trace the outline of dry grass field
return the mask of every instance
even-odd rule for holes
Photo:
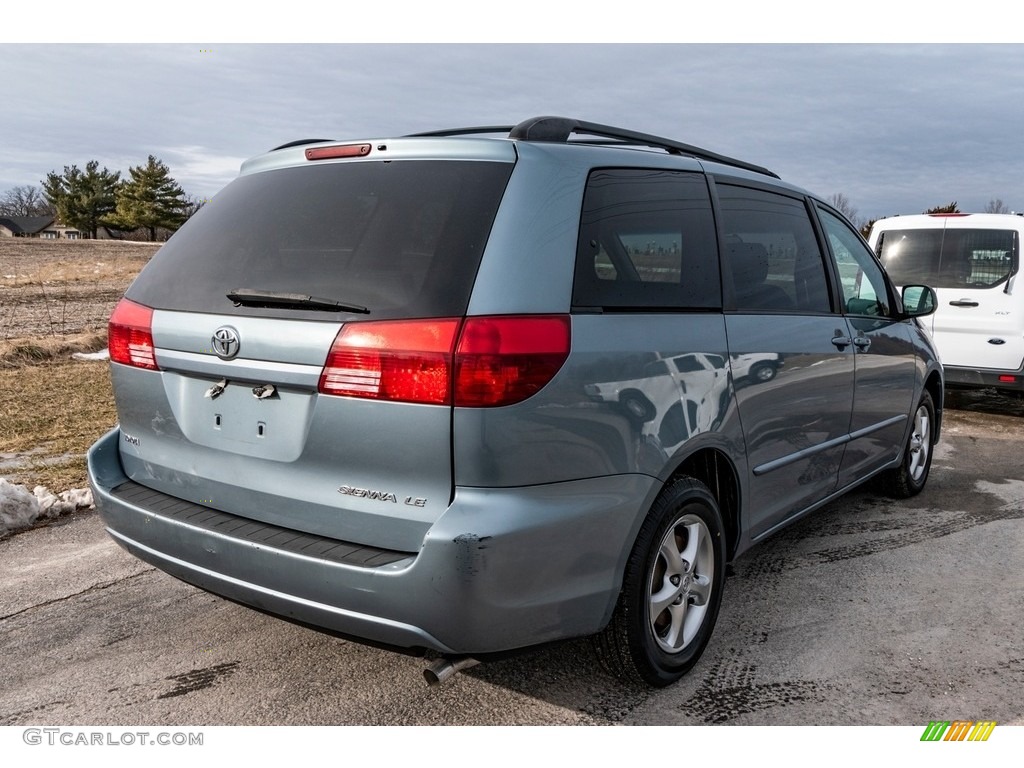
[[[121,294],[157,249],[158,244],[99,241],[53,241],[0,237],[0,477],[28,486],[43,485],[56,492],[86,485],[84,450],[116,422],[107,363],[72,360],[73,352],[94,352],[106,347],[106,321]]]

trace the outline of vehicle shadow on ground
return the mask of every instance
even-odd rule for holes
[[[590,638],[580,638],[529,651],[506,659],[486,662],[463,673],[476,679],[575,711],[597,724],[619,723],[649,697],[653,690],[643,685],[624,680],[607,672],[600,663]]]
[[[945,394],[945,407],[949,409],[1024,418],[1024,394],[1004,393],[994,389],[981,389],[979,390],[947,390]]]

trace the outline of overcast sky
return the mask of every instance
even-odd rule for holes
[[[786,180],[825,196],[844,193],[863,219],[917,211],[956,200],[964,211],[979,211],[995,197],[1015,211],[1024,211],[1024,45],[638,44],[229,44],[219,43],[23,44],[0,41],[0,71],[4,85],[0,122],[0,194],[16,185],[39,184],[49,171],[93,160],[122,174],[154,153],[190,195],[210,197],[231,180],[244,159],[296,138],[379,138],[438,128],[515,123],[533,115],[556,114],[662,135],[766,166]]]

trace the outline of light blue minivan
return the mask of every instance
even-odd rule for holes
[[[672,683],[696,663],[713,633],[728,562],[774,532],[872,477],[903,498],[924,488],[942,417],[943,371],[918,318],[935,310],[935,294],[926,286],[905,286],[903,300],[858,232],[832,206],[757,166],[661,137],[564,118],[540,117],[509,127],[472,128],[397,138],[296,142],[247,161],[237,177],[165,244],[128,290],[110,319],[109,342],[119,425],[89,451],[90,478],[105,527],[123,548],[186,582],[268,613],[346,637],[437,659],[427,678],[442,679],[458,666],[566,638],[591,635],[609,668],[658,686]]]

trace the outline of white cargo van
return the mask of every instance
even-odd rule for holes
[[[1024,285],[1017,286],[1024,216],[1009,214],[967,214],[957,213],[895,216],[874,222],[868,240],[896,285],[925,284],[934,288],[940,301],[936,312],[920,321],[931,331],[945,370],[947,387],[992,387],[1024,393]]]

